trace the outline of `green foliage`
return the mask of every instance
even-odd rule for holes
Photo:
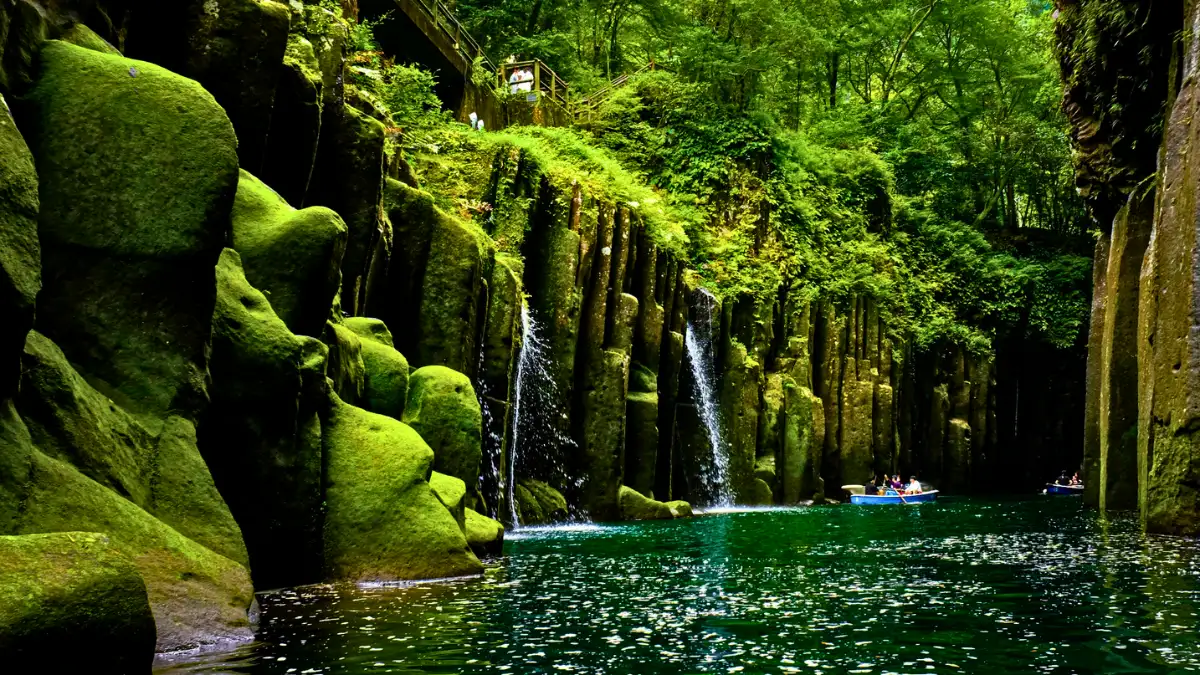
[[[580,130],[512,129],[500,134],[470,135],[448,127],[433,134],[423,165],[451,183],[460,214],[482,194],[444,158],[462,152],[494,157],[495,144],[514,146],[560,180],[579,180],[592,192],[639,204],[661,240],[686,254],[706,285],[725,295],[773,293],[783,283],[841,304],[856,296],[874,297],[895,332],[910,334],[923,349],[951,341],[981,351],[1002,335],[1021,335],[1063,347],[1077,344],[1088,312],[1088,219],[1076,189],[1053,45],[1053,22],[1048,3],[1023,0],[640,0],[633,2],[524,3],[511,0],[460,0],[455,12],[494,60],[540,58],[571,82],[574,98],[599,89],[617,76],[655,65],[589,102]]]

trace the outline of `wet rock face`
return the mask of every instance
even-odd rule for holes
[[[1138,336],[1140,345],[1138,369],[1141,388],[1138,434],[1139,502],[1146,525],[1151,531],[1195,534],[1200,528],[1200,478],[1196,458],[1200,456],[1200,434],[1197,430],[1197,398],[1200,394],[1200,338],[1194,329],[1198,293],[1194,252],[1198,245],[1195,223],[1199,210],[1195,187],[1200,178],[1195,149],[1200,140],[1193,120],[1200,105],[1200,95],[1195,78],[1199,67],[1195,50],[1190,50],[1183,61],[1183,85],[1170,110],[1164,145],[1164,161],[1160,177],[1162,193],[1154,223],[1152,241],[1143,264]],[[1200,8],[1192,6],[1185,25],[1194,28]]]

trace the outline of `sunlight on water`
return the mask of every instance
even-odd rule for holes
[[[484,673],[1007,673],[1182,672],[1200,668],[1200,545],[1191,540],[1140,535],[1133,520],[1104,521],[1072,499],[1045,498],[1012,501],[962,500],[918,508],[824,507],[722,514],[685,521],[531,529],[506,544],[505,556],[481,577],[397,587],[315,586],[263,594],[260,641],[230,655],[200,657],[187,664],[160,664],[159,674]]]

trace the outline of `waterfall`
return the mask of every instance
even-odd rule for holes
[[[547,403],[552,403],[555,399],[556,386],[550,374],[547,349],[539,333],[539,326],[531,314],[527,303],[523,302],[521,312],[522,340],[517,366],[513,398],[512,437],[508,457],[508,478],[507,483],[509,511],[513,529],[520,526],[516,505],[517,468],[522,454],[539,442],[545,442],[551,439],[543,437],[548,431],[552,437],[554,433],[546,419]]]
[[[729,483],[729,462],[728,449],[722,435],[719,410],[715,389],[714,314],[716,303],[714,296],[702,289],[697,289],[692,315],[689,319],[685,339],[685,352],[696,389],[695,396],[700,417],[706,429],[713,455],[711,469],[703,477],[709,489],[709,493],[715,496],[715,506],[731,506],[733,501]]]

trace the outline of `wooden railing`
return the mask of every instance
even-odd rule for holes
[[[548,98],[566,109],[571,109],[567,97],[569,85],[542,61],[534,60],[505,63],[497,70],[497,77],[498,86],[512,94],[520,94],[524,92],[537,93],[539,98]]]
[[[427,14],[444,36],[451,40],[457,50],[469,63],[474,64],[477,58],[489,72],[496,72],[496,67],[490,61],[480,46],[470,35],[453,14],[450,8],[437,0],[415,0],[416,4]]]
[[[619,76],[603,87],[593,92],[581,100],[577,101],[573,111],[576,118],[591,116],[603,101],[615,91],[628,83],[631,78],[648,71],[655,70],[656,64],[652,59],[650,62],[635,72]]]

